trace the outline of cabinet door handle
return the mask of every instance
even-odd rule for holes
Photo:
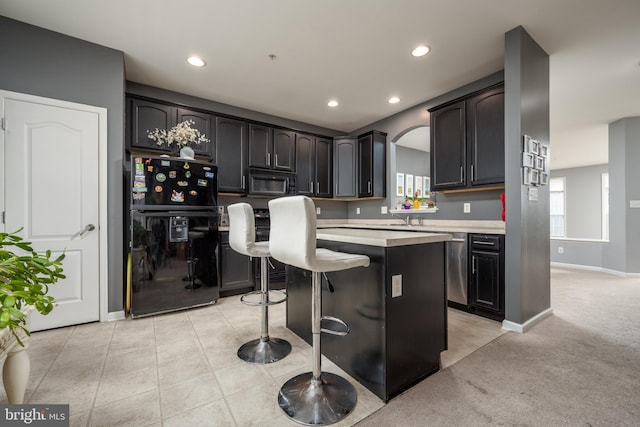
[[[278,159],[277,154],[278,153],[274,154],[274,166],[278,166]]]
[[[472,181],[475,180],[475,166],[473,163],[471,166],[471,179]]]
[[[319,194],[320,192],[319,186],[319,182],[316,182],[316,193]]]
[[[313,193],[313,182],[310,181],[309,184],[309,192],[312,193]]]
[[[241,189],[245,189],[245,176],[243,175],[241,179]]]
[[[463,166],[460,166],[460,181],[463,182],[464,180],[464,170]]]
[[[477,241],[474,240],[473,243],[474,244],[490,246],[495,246],[495,244],[493,242]]]
[[[368,193],[371,193],[372,189],[371,188],[371,181],[368,181]]]
[[[271,161],[270,163],[271,154],[269,153],[267,153],[267,160],[266,162],[267,166],[271,166],[270,165]]]
[[[473,255],[472,258],[472,274],[475,274],[476,272],[476,266],[477,256]]]

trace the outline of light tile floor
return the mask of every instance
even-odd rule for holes
[[[259,337],[261,309],[240,304],[239,297],[222,298],[213,306],[134,320],[89,324],[33,333],[30,346],[31,372],[25,399],[26,403],[70,403],[70,426],[285,426],[298,425],[287,418],[277,405],[277,393],[283,383],[296,374],[309,371],[311,366],[311,349],[309,345],[285,328],[285,304],[270,307],[270,336],[288,339],[293,347],[292,353],[281,361],[267,365],[248,365],[236,357],[237,348],[246,341]],[[449,309],[449,350],[442,355],[442,366],[449,366],[501,334],[499,323]],[[323,357],[323,369],[346,377],[355,385],[358,395],[358,403],[353,413],[335,426],[351,426],[384,405],[382,401],[332,363]],[[7,403],[3,386],[0,390],[0,403]]]

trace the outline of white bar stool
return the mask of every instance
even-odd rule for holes
[[[268,242],[255,242],[255,224],[253,208],[248,203],[238,203],[228,206],[229,218],[229,243],[232,249],[242,254],[254,257],[259,257],[261,262],[261,290],[250,292],[242,296],[241,300],[244,304],[262,307],[262,326],[260,338],[247,342],[240,347],[237,352],[238,357],[247,362],[257,364],[267,364],[281,360],[291,352],[291,346],[288,341],[277,338],[270,338],[268,332],[268,306],[281,303],[286,300],[286,294],[280,290],[268,290],[268,279],[267,260],[270,255],[269,251]],[[259,294],[260,300],[256,302],[251,302],[250,297]],[[270,299],[270,294],[277,295],[281,298]]]
[[[307,425],[323,425],[335,423],[345,417],[354,409],[357,398],[355,388],[345,379],[332,373],[321,371],[321,331],[337,335],[346,335],[349,327],[341,320],[328,316],[321,316],[321,274],[325,272],[336,271],[369,265],[369,258],[363,255],[349,254],[316,248],[316,213],[313,201],[304,195],[274,199],[269,202],[271,226],[269,248],[272,257],[286,264],[311,271],[312,275],[312,371],[298,375],[288,380],[279,391],[278,399],[279,405],[288,417],[299,423]],[[345,331],[328,330],[321,327],[322,319],[341,324],[345,327]]]

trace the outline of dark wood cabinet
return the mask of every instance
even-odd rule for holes
[[[221,276],[220,291],[225,293],[225,296],[236,293],[241,293],[254,286],[253,273],[253,264],[251,258],[245,255],[239,253],[232,249],[229,244],[229,232],[220,232],[220,239],[221,244],[220,249],[220,268]]]
[[[295,154],[296,153],[295,132],[281,129],[273,129],[273,169],[283,171],[295,172],[296,159]]]
[[[431,169],[431,189],[436,190],[444,188],[456,188],[465,186],[466,143],[465,102],[461,101],[438,110],[431,112],[431,149],[430,153]]]
[[[484,90],[445,105],[429,110],[431,115],[431,185],[433,190],[448,190],[504,184],[504,88],[502,84]]]
[[[274,129],[270,127],[256,124],[249,125],[249,166],[252,167],[269,169],[292,172],[295,171],[295,132],[279,129]]]
[[[473,97],[467,101],[467,139],[470,152],[469,170],[470,184],[472,186],[504,183],[505,166],[504,143],[504,88],[500,87],[487,91]]]
[[[504,237],[496,235],[469,234],[469,278],[468,282],[469,298],[469,306],[472,312],[498,320],[504,320]]]
[[[221,117],[215,117],[215,124],[216,134],[215,143],[216,152],[215,156],[218,166],[218,189],[219,193],[239,193],[243,194],[247,192],[246,177],[248,146],[248,125],[244,121]]]
[[[357,176],[358,140],[354,137],[338,137],[333,140],[334,148],[333,164],[334,176],[334,187],[333,196],[336,198],[353,198],[357,197]]]
[[[358,136],[357,178],[358,176],[358,197],[386,197],[386,133],[376,131],[372,131]]]
[[[332,146],[332,139],[315,137],[310,135],[302,134],[296,134],[296,146],[295,151],[296,163],[296,184],[297,194],[313,197],[332,197],[332,162],[333,155]]]
[[[212,160],[215,163],[217,159],[213,158],[215,151],[215,131],[214,133],[215,124],[214,117],[209,114],[182,108],[178,108],[177,113],[178,117],[177,122],[179,123],[188,120],[193,121],[191,127],[197,130],[209,140],[209,142],[203,142],[199,144],[195,144],[191,146],[197,156],[202,156]]]
[[[148,132],[157,129],[163,129],[167,130],[176,125],[177,121],[177,107],[138,99],[128,99],[129,115],[129,149],[170,153],[176,151],[173,147],[169,147],[165,145],[160,146],[153,140],[148,137]]]
[[[272,128],[266,126],[254,124],[249,124],[249,153],[248,158],[250,167],[267,168],[271,168],[271,159],[273,148],[273,132]]]

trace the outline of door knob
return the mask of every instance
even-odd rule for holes
[[[79,236],[83,236],[86,233],[95,230],[95,226],[92,224],[87,224],[84,228],[73,235],[70,239],[71,240],[72,240]]]

